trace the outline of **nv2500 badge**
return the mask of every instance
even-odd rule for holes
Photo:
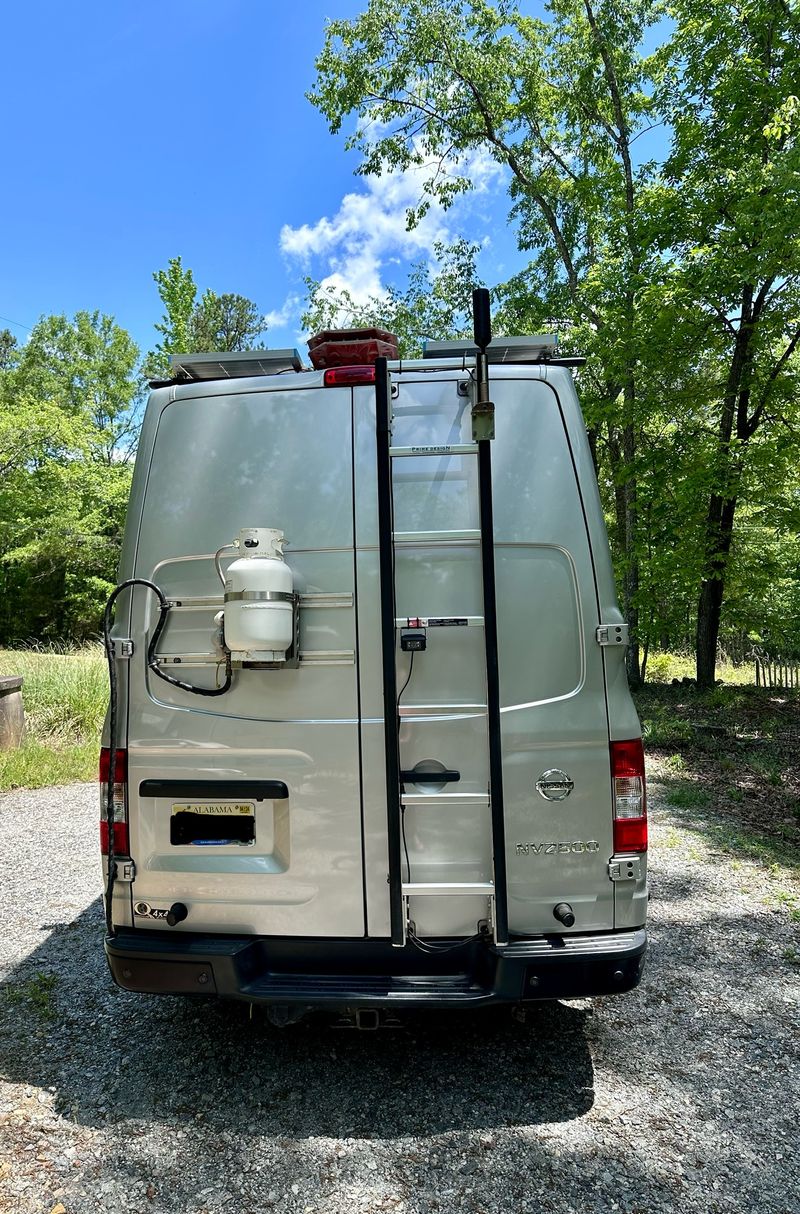
[[[559,855],[574,854],[597,853],[601,848],[598,840],[584,841],[536,842],[519,842],[515,844],[516,855]]]

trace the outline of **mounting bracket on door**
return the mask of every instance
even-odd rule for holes
[[[478,351],[476,358],[476,393],[472,408],[472,441],[477,442],[495,439],[495,407],[489,397],[488,356],[485,350],[492,340],[489,292],[484,288],[478,288],[473,293],[474,336]]]
[[[596,641],[602,647],[626,647],[629,642],[629,626],[626,622],[622,624],[611,624],[599,626],[596,630]]]

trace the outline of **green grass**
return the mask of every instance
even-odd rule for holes
[[[779,787],[782,782],[782,769],[778,761],[755,754],[746,754],[745,759],[750,769],[763,778],[773,787]]]
[[[752,828],[741,830],[720,826],[708,821],[704,826],[704,833],[723,851],[733,856],[757,861],[766,866],[775,875],[780,877],[785,874],[795,880],[800,879],[800,864],[796,846],[790,842],[759,833]]]
[[[38,649],[0,650],[0,674],[23,675],[23,699],[26,721],[26,736],[23,745],[14,750],[0,752],[0,790],[22,787],[39,787],[96,779],[100,732],[108,701],[107,672],[102,648],[97,644],[79,649]]]
[[[28,1011],[44,1019],[51,1019],[54,1013],[54,998],[57,981],[56,975],[39,972],[27,980],[7,986],[2,992],[5,1002],[11,1005],[25,1005]]]
[[[649,682],[662,683],[671,683],[672,679],[696,678],[696,663],[693,655],[668,652],[656,652],[649,655],[646,670],[646,677]],[[755,668],[753,662],[737,665],[726,660],[717,662],[716,678],[726,684],[755,684]]]
[[[695,735],[691,721],[680,719],[669,706],[649,705],[640,712],[640,715],[645,746],[666,749],[677,748],[693,743]]]
[[[704,806],[710,802],[711,798],[708,791],[690,782],[682,782],[667,785],[667,799],[671,805],[681,808],[688,808]]]

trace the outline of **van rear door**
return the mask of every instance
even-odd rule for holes
[[[189,906],[189,916],[176,930],[314,936],[361,936],[365,929],[364,914],[354,596],[352,423],[350,389],[267,389],[262,381],[186,385],[161,412],[147,459],[146,486],[131,502],[132,517],[140,513],[133,573],[159,584],[173,604],[160,646],[161,659],[186,681],[212,687],[219,671],[211,664],[214,616],[222,608],[222,589],[213,564],[214,552],[248,526],[276,527],[286,532],[286,559],[301,597],[300,669],[245,669],[236,673],[231,691],[218,698],[201,698],[172,687],[147,670],[144,655],[157,618],[155,596],[136,589],[130,627],[135,642],[128,719],[131,851],[137,868],[132,893],[135,926],[145,929],[162,926],[154,915],[179,900]],[[226,815],[244,818],[244,826],[225,828]],[[274,795],[283,783],[288,796]]]
[[[558,902],[568,901],[575,912],[574,932],[613,929],[613,887],[607,874],[612,845],[610,761],[602,653],[597,641],[598,601],[583,502],[563,410],[578,408],[567,373],[561,394],[536,371],[495,370],[491,390],[496,407],[496,437],[492,445],[509,930],[525,935],[565,930],[552,914]],[[397,654],[401,768],[418,776],[405,783],[403,879],[415,882],[485,882],[492,877],[483,629],[468,624],[428,627],[425,652]],[[479,527],[477,461],[472,455],[447,454],[395,460],[393,487],[396,532],[396,610],[398,619],[482,617],[480,551],[474,532]],[[363,729],[366,880],[369,934],[388,935],[387,860],[375,507],[374,398],[362,388],[356,392],[356,531]],[[402,376],[393,406],[393,446],[460,445],[471,441],[470,400],[458,387],[465,375],[434,373]],[[420,935],[471,934],[487,913],[485,898],[445,895],[411,898],[411,916]],[[458,774],[444,786],[424,776],[438,770]]]

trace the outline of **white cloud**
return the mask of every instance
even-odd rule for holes
[[[424,197],[423,185],[430,172],[429,166],[418,166],[363,178],[366,190],[345,195],[335,215],[322,217],[314,225],[284,226],[280,236],[280,248],[287,256],[298,259],[308,269],[313,259],[319,263],[314,269],[325,287],[346,288],[358,304],[382,294],[385,288],[381,273],[383,267],[406,263],[424,256],[433,258],[435,243],[451,241],[463,232],[463,222],[473,194],[486,194],[498,188],[504,176],[503,170],[486,154],[479,152],[449,167],[468,177],[474,182],[472,194],[458,201],[447,212],[433,199],[427,213],[412,230],[406,228],[406,212]]]
[[[265,314],[264,320],[268,330],[285,327],[298,314],[301,302],[300,296],[295,293],[290,293],[280,307]]]

